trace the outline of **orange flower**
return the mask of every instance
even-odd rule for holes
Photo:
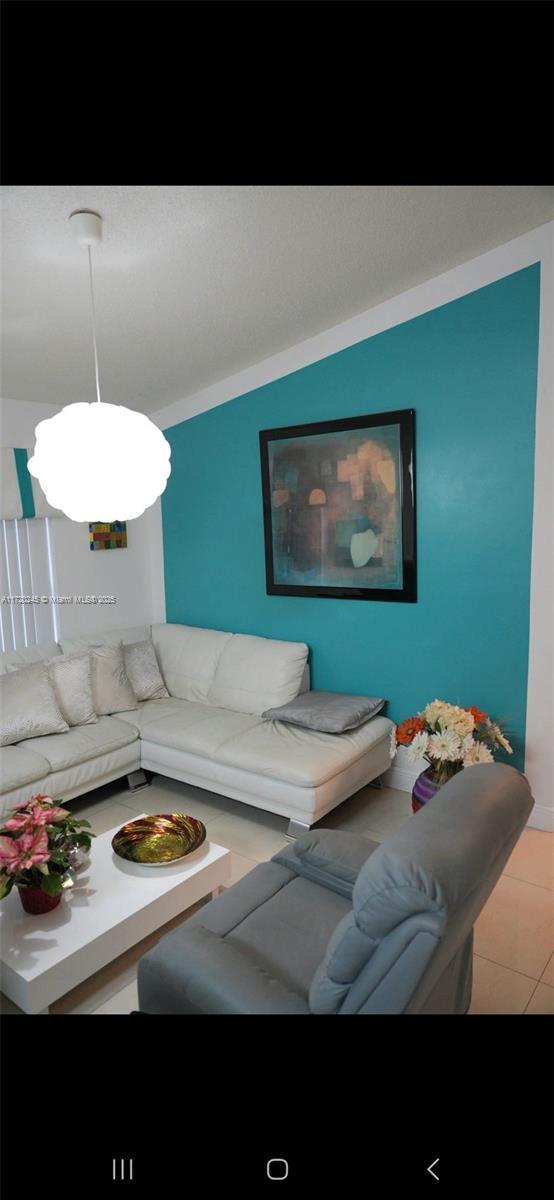
[[[423,721],[418,717],[407,718],[397,729],[396,736],[398,744],[407,746],[411,744],[416,734],[424,730],[425,726]]]
[[[488,715],[484,711],[480,710],[474,706],[466,707],[464,711],[469,712],[473,717],[476,724],[480,724],[489,720]]]

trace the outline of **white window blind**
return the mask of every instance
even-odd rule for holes
[[[50,523],[48,518],[1,520],[0,543],[0,641],[2,651],[16,650],[35,644],[59,639],[57,607],[51,598],[56,594]]]

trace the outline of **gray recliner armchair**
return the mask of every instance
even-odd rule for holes
[[[534,805],[528,782],[516,769],[500,764],[483,764],[457,774],[425,807],[380,844],[352,833],[322,829],[312,831],[251,872],[163,939],[139,961],[139,1009],[145,1013],[222,1014],[289,1014],[466,1013],[471,1001],[473,925],[500,875]]]

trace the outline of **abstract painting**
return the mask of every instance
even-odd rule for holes
[[[260,436],[266,563],[267,594],[297,595],[416,602],[414,410],[409,409],[346,419],[261,431]]]
[[[116,548],[127,548],[127,531],[126,522],[120,522],[106,523],[96,522],[94,523],[89,523],[89,534],[90,550],[104,550]]]

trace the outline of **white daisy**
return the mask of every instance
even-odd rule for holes
[[[472,746],[466,749],[463,758],[463,763],[464,767],[469,767],[481,763],[488,763],[494,761],[492,753],[484,744],[474,741]]]
[[[427,705],[420,715],[424,721],[433,726],[446,712],[450,706],[446,702],[436,699]]]
[[[427,751],[434,758],[447,761],[455,761],[462,758],[462,743],[460,738],[453,731],[447,730],[447,731],[436,733],[429,737]]]
[[[390,756],[391,760],[394,758],[397,752],[396,730],[396,726],[393,726],[390,737]]]
[[[429,735],[423,731],[416,734],[408,750],[408,756],[411,761],[415,761],[424,755],[427,749],[429,739]]]
[[[439,725],[442,730],[451,730],[456,733],[462,738],[473,732],[475,724],[473,715],[458,706],[450,706],[439,718]]]
[[[498,725],[494,724],[492,728],[493,728],[493,733],[497,744],[501,745],[507,752],[507,753],[512,754],[513,752],[512,748],[509,742],[504,736],[501,731]]]

